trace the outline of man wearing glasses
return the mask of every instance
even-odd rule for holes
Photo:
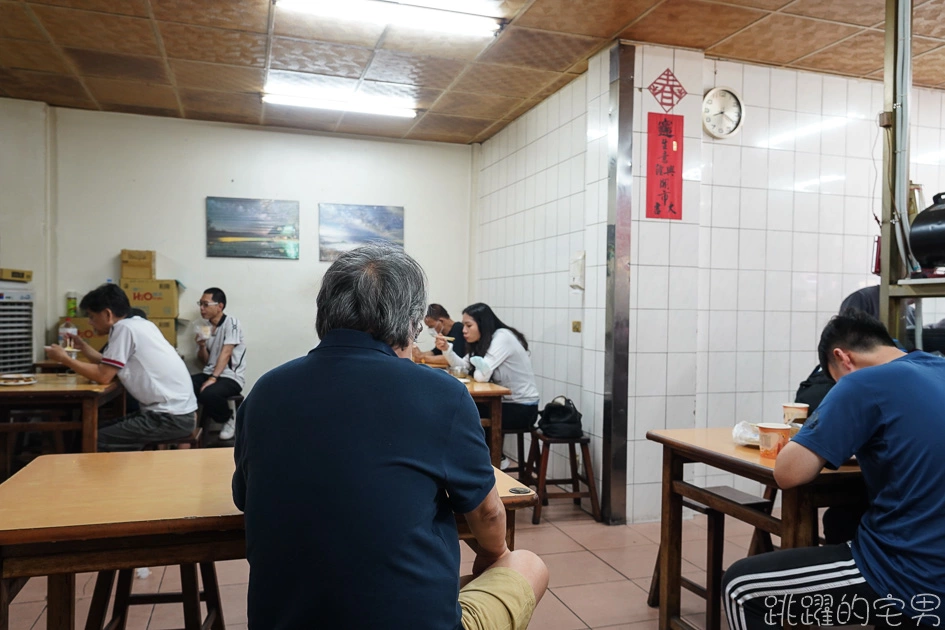
[[[204,416],[224,425],[220,432],[219,440],[231,440],[235,435],[235,422],[227,403],[227,398],[240,394],[245,383],[245,348],[243,331],[238,318],[223,312],[226,306],[226,295],[221,289],[213,287],[205,290],[198,304],[201,316],[210,326],[199,327],[195,339],[198,346],[197,359],[205,365],[201,373],[192,375],[194,392],[203,408]]]

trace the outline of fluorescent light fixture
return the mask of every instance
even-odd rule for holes
[[[273,104],[351,112],[409,118],[416,118],[416,110],[403,106],[401,101],[391,102],[385,99],[352,98],[351,100],[332,100],[315,96],[309,97],[294,95],[274,94],[264,93],[261,98],[264,102]]]
[[[776,145],[781,144],[794,139],[811,135],[826,130],[844,126],[850,121],[846,118],[839,118],[829,118],[821,122],[807,125],[785,133],[770,138],[764,148],[776,148]]]
[[[446,33],[474,36],[493,36],[500,28],[501,24],[497,19],[483,16],[382,0],[277,0],[277,6],[287,9],[312,13],[324,17],[366,23],[400,26]]]

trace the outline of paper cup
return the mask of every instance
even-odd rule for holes
[[[786,445],[790,438],[791,429],[790,425],[781,423],[758,423],[760,452],[761,456],[767,458],[776,458],[781,449]]]
[[[783,403],[783,419],[785,424],[789,424],[793,422],[804,421],[808,416],[809,405],[805,403]]]

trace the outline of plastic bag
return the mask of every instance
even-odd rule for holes
[[[737,444],[742,445],[748,445],[759,446],[759,434],[757,426],[747,422],[743,421],[734,426],[732,432],[733,441]]]

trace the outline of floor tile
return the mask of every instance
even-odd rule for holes
[[[30,578],[14,599],[12,603],[17,604],[32,602],[45,602],[46,597],[47,577]]]
[[[244,559],[219,562],[215,563],[218,585],[247,584],[249,580],[249,562]],[[464,544],[460,547],[469,547]]]
[[[623,576],[588,550],[575,552],[545,555],[543,559],[548,567],[550,575],[550,587],[554,588],[565,586],[624,580]]]
[[[641,588],[629,581],[624,581],[564,587],[553,589],[554,594],[585,623],[592,628],[655,619],[659,612],[646,606],[647,593]]]
[[[648,577],[652,575],[659,549],[659,545],[652,543],[646,545],[640,545],[619,549],[594,550],[595,555],[626,577],[631,579]]]
[[[706,528],[702,525],[693,521],[684,521],[682,528],[682,539],[684,542],[690,540],[705,539],[707,532]],[[657,522],[651,522],[649,523],[636,523],[629,526],[632,529],[653,541],[658,543],[660,540],[661,523]]]
[[[9,608],[9,624],[10,630],[30,630],[43,613],[45,606],[45,601],[30,601],[32,602],[16,603],[11,604]]]
[[[657,630],[659,626],[658,620],[654,619],[655,620],[647,620],[634,623],[608,626],[598,626],[592,630]]]
[[[548,591],[539,603],[532,617],[529,627],[538,630],[583,630],[588,627],[554,595],[553,591]]]
[[[550,526],[546,528],[537,528],[517,533],[516,538],[516,549],[527,549],[539,555],[577,551],[585,550],[579,544],[556,528]]]
[[[639,545],[649,545],[654,543],[650,539],[631,527],[623,526],[607,526],[596,523],[585,524],[587,523],[564,522],[556,524],[559,529],[584,547],[591,550],[618,548]]]
[[[699,568],[705,570],[706,566],[706,555],[708,544],[706,539],[683,542],[682,555],[684,560],[689,562]],[[723,568],[727,568],[734,562],[747,556],[747,549],[734,544],[725,544],[723,550]]]

